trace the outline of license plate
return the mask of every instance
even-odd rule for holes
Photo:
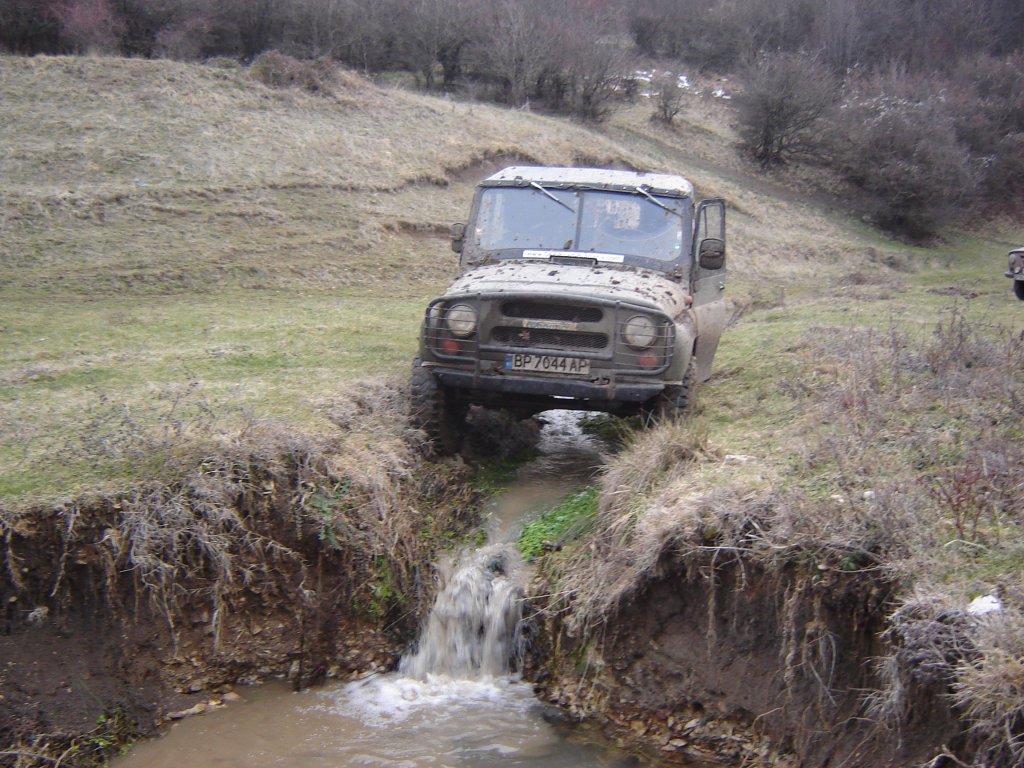
[[[520,371],[554,373],[569,375],[583,376],[589,374],[590,363],[589,359],[572,358],[559,356],[518,353],[506,354],[504,369],[511,371]]]

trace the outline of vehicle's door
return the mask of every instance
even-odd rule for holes
[[[709,199],[701,202],[697,208],[694,227],[691,289],[697,334],[696,351],[698,378],[703,381],[710,376],[711,364],[726,322],[726,310],[724,298],[726,271],[726,247],[725,204],[723,199]]]

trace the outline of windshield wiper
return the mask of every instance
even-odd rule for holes
[[[576,210],[566,203],[554,195],[547,189],[535,181],[531,181],[530,186],[540,191],[549,198],[555,202],[569,210],[571,213],[576,214]]]
[[[683,219],[683,215],[678,211],[664,204],[658,200],[642,187],[637,186],[634,190],[642,195],[659,207]]]

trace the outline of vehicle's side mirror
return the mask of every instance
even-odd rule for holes
[[[723,268],[725,260],[725,244],[723,240],[718,238],[706,238],[699,243],[698,258],[699,265],[702,269],[711,270],[718,270]]]
[[[461,223],[453,223],[450,228],[451,247],[454,252],[461,253],[463,249],[465,234],[465,224]]]

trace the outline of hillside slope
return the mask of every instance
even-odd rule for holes
[[[0,499],[52,496],[132,478],[135,461],[122,450],[129,444],[158,448],[166,431],[232,432],[247,419],[281,417],[321,430],[325,423],[315,410],[337,393],[341,381],[404,370],[412,356],[421,305],[455,273],[456,260],[445,242],[449,223],[464,218],[475,179],[506,157],[537,163],[641,164],[643,158],[579,127],[542,117],[378,88],[354,74],[340,73],[329,94],[267,88],[244,70],[134,60],[0,57],[5,119],[0,124],[3,187],[0,202],[0,299],[5,307],[0,353]]]
[[[464,219],[474,181],[507,161],[642,167],[690,175],[702,194],[728,201],[731,321],[693,420],[633,434],[602,476],[597,522],[589,536],[550,555],[544,569],[558,622],[547,628],[574,656],[554,659],[548,694],[565,705],[596,712],[619,696],[626,705],[603,716],[653,718],[649,737],[680,741],[683,722],[656,721],[665,708],[713,708],[727,729],[768,730],[777,748],[823,763],[838,754],[858,764],[937,754],[949,715],[947,693],[959,695],[958,756],[1018,755],[999,729],[1019,734],[1019,697],[1014,698],[1024,583],[1021,314],[1001,273],[1006,246],[1024,239],[1024,231],[951,232],[933,249],[904,247],[841,213],[842,205],[781,178],[758,177],[734,151],[729,105],[693,93],[676,127],[651,122],[645,102],[625,103],[609,125],[593,130],[551,118],[385,89],[344,72],[323,93],[267,88],[246,69],[91,58],[0,58],[5,120],[0,125],[0,497],[6,641],[22,649],[30,632],[51,632],[67,655],[68,625],[89,632],[90,613],[67,608],[88,596],[111,634],[143,603],[154,626],[125,638],[126,659],[144,642],[170,686],[213,685],[236,675],[279,672],[309,653],[289,647],[288,621],[315,621],[316,653],[360,659],[330,618],[363,600],[348,624],[414,615],[426,591],[417,567],[466,521],[465,466],[428,463],[404,424],[402,385],[409,367],[423,305],[457,270],[446,240],[448,223]],[[242,626],[252,617],[277,628],[274,645],[209,646],[224,620]],[[264,616],[243,573],[281,554],[267,584],[282,600]],[[306,606],[305,562],[325,561],[340,581]],[[168,582],[135,582],[133,535],[139,538]],[[156,535],[183,520],[189,532],[220,533],[189,551]],[[996,622],[972,624],[965,606],[990,594],[1004,601]],[[192,596],[175,615],[149,603],[184,584]],[[196,661],[169,663],[181,618]],[[901,729],[918,728],[922,703],[944,707],[901,748]],[[451,492],[451,507],[419,527],[421,509]],[[874,728],[887,733],[876,753],[853,754]],[[819,733],[844,724],[846,742],[822,745]],[[686,670],[690,647],[704,640],[701,670]],[[915,667],[938,636],[940,663]],[[404,638],[391,635],[378,642],[385,657]],[[146,712],[160,711],[160,694],[147,692]],[[102,673],[115,674],[116,663],[103,648]],[[731,655],[710,652],[729,634]],[[21,679],[25,703],[39,692]]]

